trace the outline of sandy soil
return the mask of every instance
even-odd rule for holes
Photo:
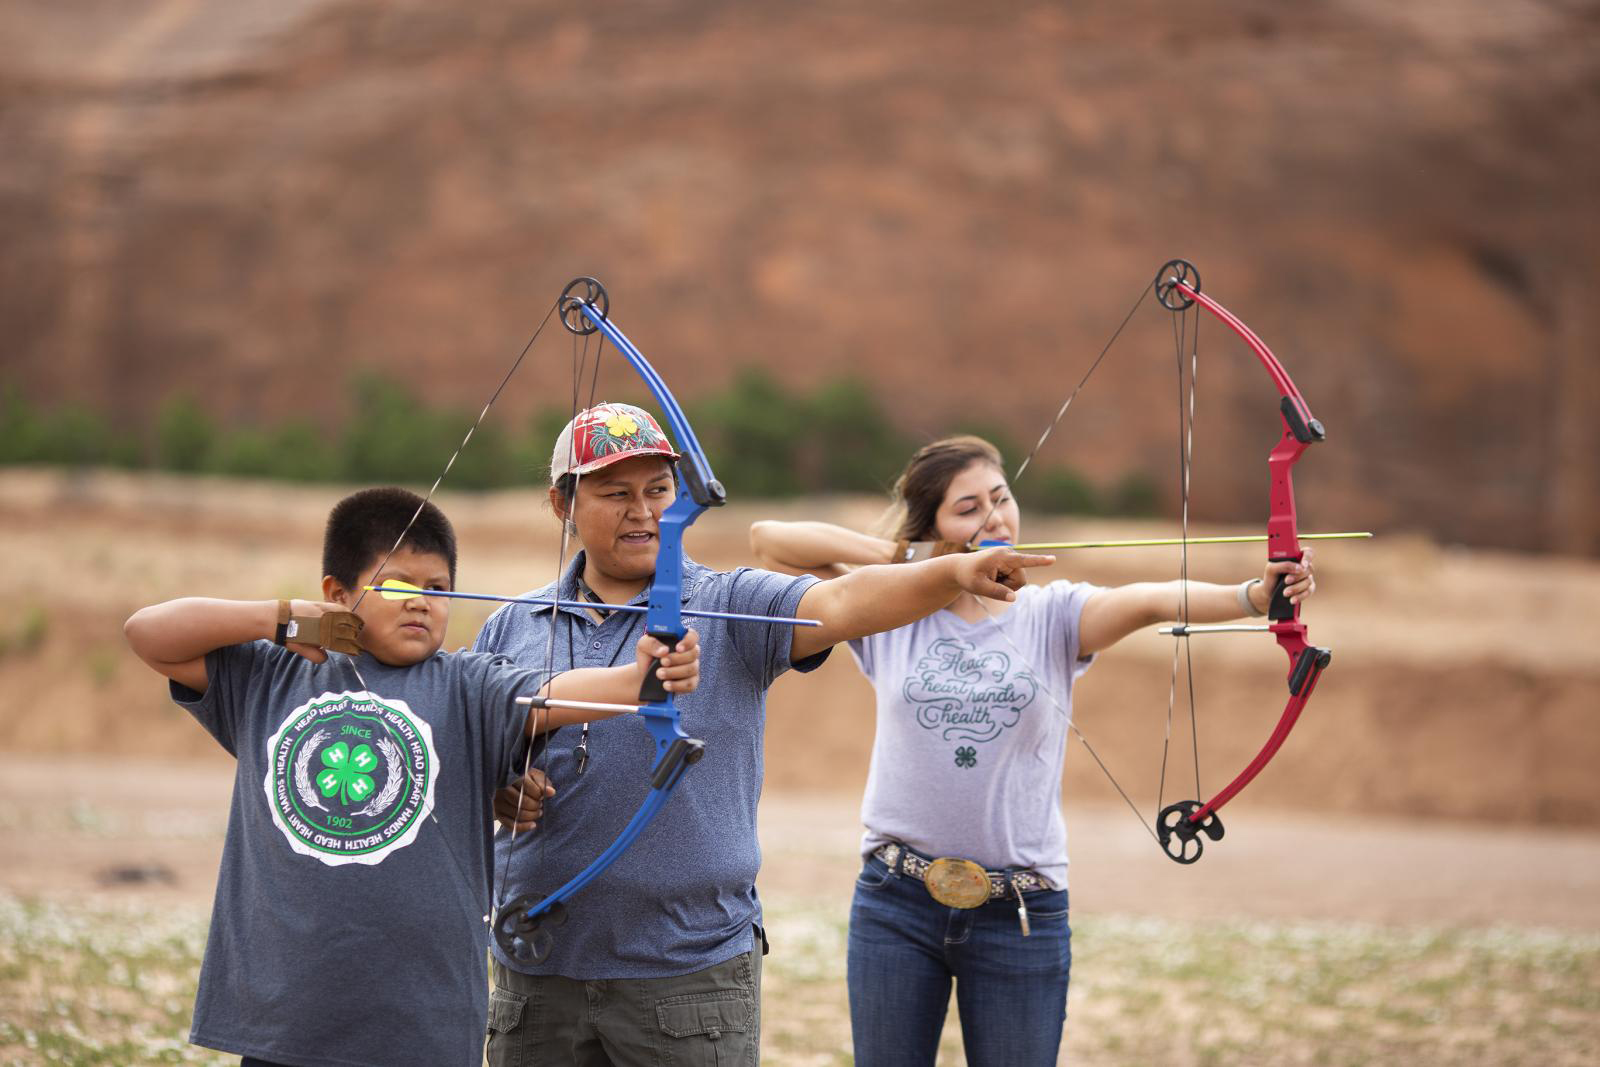
[[[1303,614],[1313,639],[1334,649],[1334,661],[1288,744],[1240,802],[1326,814],[1444,817],[1480,823],[1600,827],[1600,622],[1600,562],[1450,549],[1394,530],[1372,542],[1330,543],[1319,548],[1320,592]],[[0,752],[209,757],[214,743],[165,698],[165,687],[124,648],[119,623],[140,605],[187,594],[264,598],[313,594],[323,517],[341,490],[164,476],[0,470],[0,559],[7,560],[8,611],[0,616]],[[780,678],[768,705],[768,786],[856,794],[864,783],[871,742],[869,689],[842,653],[813,676]],[[1171,679],[1170,641],[1150,632],[1126,640],[1083,678],[1076,700],[1076,721],[1141,807],[1153,806]],[[1245,765],[1266,738],[1283,705],[1284,656],[1268,639],[1235,637],[1195,643],[1200,743],[1205,779],[1219,783]],[[461,535],[460,589],[517,593],[547,582],[554,569],[554,524],[533,492],[441,496]],[[705,516],[689,534],[696,558],[723,568],[746,563],[748,522],[768,515],[820,517],[865,527],[879,502],[847,499],[733,506]],[[1175,575],[1177,553],[1164,549],[1074,554],[1041,576],[1080,578],[1110,584]],[[1168,523],[1048,520],[1024,529],[1028,538],[1170,535]],[[1191,567],[1196,577],[1236,581],[1258,570],[1258,546],[1199,549]],[[1119,803],[1099,772],[1074,745],[1066,779],[1068,800],[1090,805]],[[449,644],[469,643],[488,609],[464,603],[453,613]],[[1187,706],[1179,702],[1173,743],[1188,746]]]
[[[1600,929],[1600,668],[1592,606],[1600,597],[1600,563],[1456,551],[1388,531],[1373,543],[1326,546],[1320,553],[1321,592],[1304,614],[1316,639],[1335,648],[1335,662],[1286,748],[1230,810],[1229,837],[1188,870],[1166,861],[1077,744],[1070,748],[1066,775],[1075,906],[1172,916],[1228,914],[1349,918],[1385,923],[1510,923]],[[138,605],[188,593],[258,597],[307,594],[313,587],[322,516],[339,491],[152,476],[0,471],[0,556],[9,563],[10,610],[0,618],[0,888],[29,893],[127,892],[203,901],[210,897],[232,766],[121,644],[119,621]],[[853,876],[858,803],[870,752],[870,693],[845,656],[812,677],[781,679],[769,702],[764,893],[846,897]],[[1129,639],[1086,676],[1077,698],[1078,722],[1142,807],[1152,807],[1169,684],[1170,645],[1152,634]],[[1283,706],[1281,653],[1263,641],[1198,647],[1204,772],[1218,782],[1249,760]],[[518,592],[546,581],[553,562],[552,525],[531,493],[442,498],[462,537],[461,588]],[[704,519],[691,535],[691,552],[717,566],[743,563],[748,521],[766,514],[824,516],[864,526],[876,503],[845,500],[729,509]],[[1110,583],[1168,575],[1176,556],[1149,552],[1074,556],[1055,572]],[[1160,524],[1045,522],[1027,529],[1029,537],[1147,536],[1167,532]],[[1195,567],[1201,576],[1237,580],[1255,569],[1255,548],[1208,553]],[[451,644],[468,643],[487,612],[460,609],[452,619]],[[1186,709],[1179,709],[1177,743],[1187,745]]]
[[[1187,869],[1163,859],[1126,810],[1087,806],[1069,811],[1074,909],[1089,913],[1149,914],[1172,919],[1244,917],[1348,920],[1399,925],[1512,925],[1600,931],[1600,835],[1588,831],[1507,829],[1425,820],[1332,818],[1241,809],[1228,837]],[[0,891],[54,898],[97,897],[205,905],[211,899],[232,787],[232,764],[224,757],[185,761],[0,755]],[[765,860],[758,888],[770,899],[828,901],[845,910],[857,867],[857,796],[784,791],[767,793],[760,811]]]

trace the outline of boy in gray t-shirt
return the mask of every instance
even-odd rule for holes
[[[361,595],[365,586],[399,582],[421,589],[453,589],[456,565],[455,537],[442,512],[403,489],[371,489],[346,497],[330,514],[323,553],[323,602],[177,600],[142,609],[124,627],[135,653],[170,680],[172,694],[239,762],[191,1036],[194,1043],[281,1065],[479,1065],[487,1009],[486,928],[491,870],[491,797],[522,758],[530,734],[608,713],[551,709],[526,714],[514,703],[518,694],[617,704],[623,714],[652,668],[675,694],[698,685],[698,640],[692,633],[673,651],[642,637],[631,666],[574,670],[548,680],[492,655],[442,652],[448,600]]]

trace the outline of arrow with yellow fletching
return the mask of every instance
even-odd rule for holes
[[[1203,537],[1114,540],[1011,544],[1007,542],[988,540],[974,544],[946,541],[912,542],[903,540],[897,543],[891,563],[916,562],[958,552],[977,551],[993,547],[1008,547],[1021,551],[1055,551],[1085,549],[1252,543],[1267,542],[1267,535],[1232,535]],[[1300,534],[1298,539],[1311,541],[1369,539],[1375,535],[1365,531]]]
[[[542,597],[525,597],[426,589],[395,579],[388,579],[379,584],[363,586],[365,590],[378,593],[385,600],[413,599],[418,596],[563,607],[645,614],[649,609],[643,605],[623,605],[583,601],[573,601]],[[822,622],[815,620],[683,609],[681,615],[810,627],[818,627]]]
[[[1181,538],[1168,538],[1017,544],[1010,546],[1020,551],[1066,550],[1100,548],[1142,547],[1180,545],[1203,545],[1266,542],[1267,535],[1236,535]],[[1330,533],[1302,533],[1297,536],[1302,541],[1370,539],[1375,535],[1370,532],[1334,532]]]

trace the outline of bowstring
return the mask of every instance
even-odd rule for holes
[[[1179,450],[1182,544],[1180,550],[1181,616],[1185,623],[1188,617],[1188,526],[1192,448],[1198,362],[1198,313],[1192,331],[1188,327],[1186,314],[1179,314],[1174,321],[1178,374]],[[1144,287],[1109,339],[1061,405],[1056,415],[1010,478],[1012,493],[1021,477],[1117,341],[1148,294],[1157,285],[1159,278]],[[1159,846],[1159,836],[1051,688],[1046,687],[1046,697],[1131,811]],[[1158,792],[1158,812],[1161,808],[1176,694],[1178,647],[1175,643]],[[1197,796],[1203,796],[1198,786],[1200,781],[1193,670],[1186,636],[1182,641],[1186,663]],[[1001,637],[1028,669],[1043,677],[1007,632],[984,598],[974,598]],[[1004,497],[993,500],[988,511],[965,547],[972,549]],[[1186,410],[1183,359],[1187,333],[1190,353]]]
[[[1097,752],[1089,739],[1077,725],[1070,713],[1064,706],[1051,687],[1045,686],[1044,690],[1046,697],[1066,723],[1067,727],[1085,748],[1128,807],[1159,846],[1160,840],[1155,830]],[[1002,639],[1011,647],[1023,664],[1038,677],[1044,677],[1043,673],[1034,667],[1027,656],[1006,631],[1001,619],[992,612],[985,599],[980,597],[977,602]]]
[[[553,303],[469,427],[464,436],[373,574],[372,585],[377,585],[379,577],[397,552],[484,419],[542,333],[559,304],[559,300]],[[482,884],[480,880],[468,876],[465,865],[457,854],[437,814],[437,800],[427,813],[463,883],[470,888]],[[368,697],[375,699],[362,674],[355,654],[343,654],[349,668]],[[369,591],[363,588],[349,610],[354,614]],[[486,924],[492,916],[487,913],[477,918]],[[491,908],[493,895],[491,886]]]
[[[1197,390],[1199,313],[1192,305],[1173,317],[1178,398],[1178,462],[1181,505],[1180,579],[1179,623],[1187,625],[1190,616],[1189,581],[1189,524],[1194,430]],[[1187,633],[1179,633],[1174,640],[1167,709],[1158,783],[1157,812],[1164,809],[1164,786],[1169,760],[1181,649],[1188,696],[1196,794],[1197,799],[1204,799],[1199,770],[1197,708],[1191,643]],[[1188,385],[1185,390],[1185,357],[1186,339],[1189,349]],[[1195,313],[1191,331],[1189,319],[1191,310]]]
[[[572,345],[569,414],[568,468],[573,472],[572,495],[568,503],[567,514],[562,517],[553,599],[560,600],[568,549],[571,543],[572,517],[582,476],[577,469],[577,418],[580,411],[593,406],[604,343],[603,338],[597,347],[591,372],[588,403],[581,408],[583,375],[588,362],[589,334],[572,333]],[[496,888],[491,889],[495,908],[500,908],[509,880],[509,869],[519,830],[514,818]],[[550,619],[544,677],[553,684],[557,625],[561,610],[554,603],[549,607]],[[528,773],[533,764],[533,745],[531,737],[517,784],[517,809],[520,813],[527,786]],[[547,782],[552,756],[547,737],[540,758],[540,769]],[[538,867],[545,867],[548,833],[538,839]],[[543,730],[536,726],[535,737],[547,731],[551,710],[546,706]],[[584,726],[584,737],[587,741],[588,722]],[[576,667],[569,657],[568,670]],[[548,817],[541,811],[541,821]]]
[[[1196,410],[1198,363],[1198,336],[1202,319],[1199,308],[1191,304],[1189,310],[1193,316],[1191,338],[1188,419],[1188,430],[1186,435],[1183,500],[1183,543],[1180,547],[1183,599],[1183,622],[1187,623],[1190,615],[1188,558],[1189,548],[1190,484],[1193,460],[1193,432]],[[1183,638],[1188,686],[1192,751],[1197,801],[1204,801],[1205,793],[1201,786],[1198,734],[1197,702],[1195,692],[1195,673],[1192,662],[1192,646],[1190,636],[1186,633]]]
[[[595,405],[600,366],[605,348],[605,334],[596,334],[597,344],[594,362],[592,369],[588,396],[584,404],[584,410],[592,409]],[[590,734],[590,722],[584,721],[578,750],[582,753],[577,773],[583,773],[587,766],[588,756],[587,748]],[[582,366],[587,359],[588,345],[588,335],[584,335],[582,356],[578,360],[575,369],[576,380],[581,382]],[[574,480],[573,508],[576,508],[576,489],[582,474],[577,474]],[[569,628],[569,669],[575,666],[571,653],[570,630]],[[573,441],[574,459],[576,448],[576,435],[574,432]],[[595,612],[603,619],[611,613]],[[552,625],[552,656],[554,644],[554,627]],[[557,599],[561,598],[559,585],[557,591]],[[564,530],[572,528],[564,524]],[[573,405],[577,403],[576,392]],[[541,850],[541,862],[544,854]]]
[[[1099,367],[1143,302],[1146,294],[1156,284],[1152,282],[1143,289],[1119,325],[1062,404],[1055,416],[1011,477],[1012,489],[1061,421],[1076,398]],[[970,549],[974,546],[980,533],[987,525],[1004,496],[992,500],[990,508],[965,546]]]
[[[559,303],[559,299],[548,311],[533,334],[518,355],[468,429],[465,435],[381,562],[374,576],[381,574],[433,497],[458,458],[543,331]],[[363,588],[351,609],[352,613],[359,607],[368,591]]]
[[[1142,289],[1116,329],[1060,406],[1054,418],[1019,465],[1010,480],[1013,494],[1018,481],[1112,349],[1156,283],[1152,281]],[[1159,845],[1159,836],[1100,756],[1051,687],[1045,686],[1045,695],[1072,733],[1090,755],[1139,822]],[[973,597],[996,631],[1026,667],[1038,677],[1047,677],[1039,671],[1012,638],[983,597]],[[991,507],[968,541],[966,547],[972,549],[1006,494],[991,501]]]

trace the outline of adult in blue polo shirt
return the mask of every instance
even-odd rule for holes
[[[588,1065],[755,1063],[759,1057],[761,912],[754,885],[760,862],[755,813],[762,785],[765,692],[783,671],[816,669],[835,643],[899,627],[939,609],[964,591],[1010,600],[1023,568],[1051,561],[1000,548],[904,566],[867,567],[825,582],[748,568],[721,572],[684,560],[684,608],[819,620],[818,628],[701,618],[701,688],[677,700],[685,730],[706,743],[706,753],[648,829],[569,909],[542,963],[513,960],[496,952],[488,1044],[490,1064],[577,1063]],[[558,582],[528,595],[598,603],[642,603],[656,566],[658,517],[676,496],[675,453],[652,416],[635,406],[607,403],[582,412],[563,431],[554,447],[549,498],[555,514],[582,547]],[[615,839],[644,798],[653,754],[642,723],[617,719],[557,730],[540,760],[557,792],[532,841],[500,835],[495,867],[501,899],[555,891]],[[507,605],[486,622],[475,648],[512,657],[519,665],[564,670],[619,661],[638,639],[643,618],[633,613]]]

